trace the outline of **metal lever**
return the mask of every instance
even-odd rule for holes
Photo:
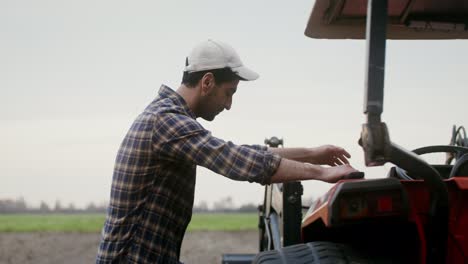
[[[281,145],[282,147],[283,145],[283,139],[280,139],[276,137],[272,137],[269,139],[265,139],[264,143],[270,147],[276,148]]]

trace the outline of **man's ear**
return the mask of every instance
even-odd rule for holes
[[[202,95],[206,95],[211,93],[215,85],[215,82],[213,74],[210,72],[208,72],[202,77],[201,82],[201,89]]]

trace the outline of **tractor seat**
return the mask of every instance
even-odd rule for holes
[[[468,154],[464,154],[463,156],[456,161],[454,165],[432,165],[439,173],[443,179],[449,179],[453,177],[468,177]],[[388,173],[387,177],[396,178],[400,180],[416,180],[421,178],[410,175],[403,173],[397,173],[401,171],[405,172],[400,168],[396,167],[392,167]]]
[[[394,166],[395,167],[392,167],[388,173],[387,177],[395,178],[401,180],[415,180],[422,179],[419,177],[414,177],[413,175],[409,175],[405,173],[398,173],[399,170],[404,172],[404,170],[398,167]],[[444,179],[449,179],[454,167],[454,165],[444,165],[440,164],[442,165],[431,165],[441,176]]]
[[[464,154],[461,158],[459,158],[453,166],[453,169],[451,170],[450,177],[464,176],[468,176],[468,154]]]

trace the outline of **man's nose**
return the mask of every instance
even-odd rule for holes
[[[228,99],[225,105],[225,109],[228,110],[230,110],[232,103],[232,98]]]

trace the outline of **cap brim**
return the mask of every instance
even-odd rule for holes
[[[255,80],[259,78],[259,74],[243,66],[235,68],[231,69],[243,80],[247,81],[251,81]]]

